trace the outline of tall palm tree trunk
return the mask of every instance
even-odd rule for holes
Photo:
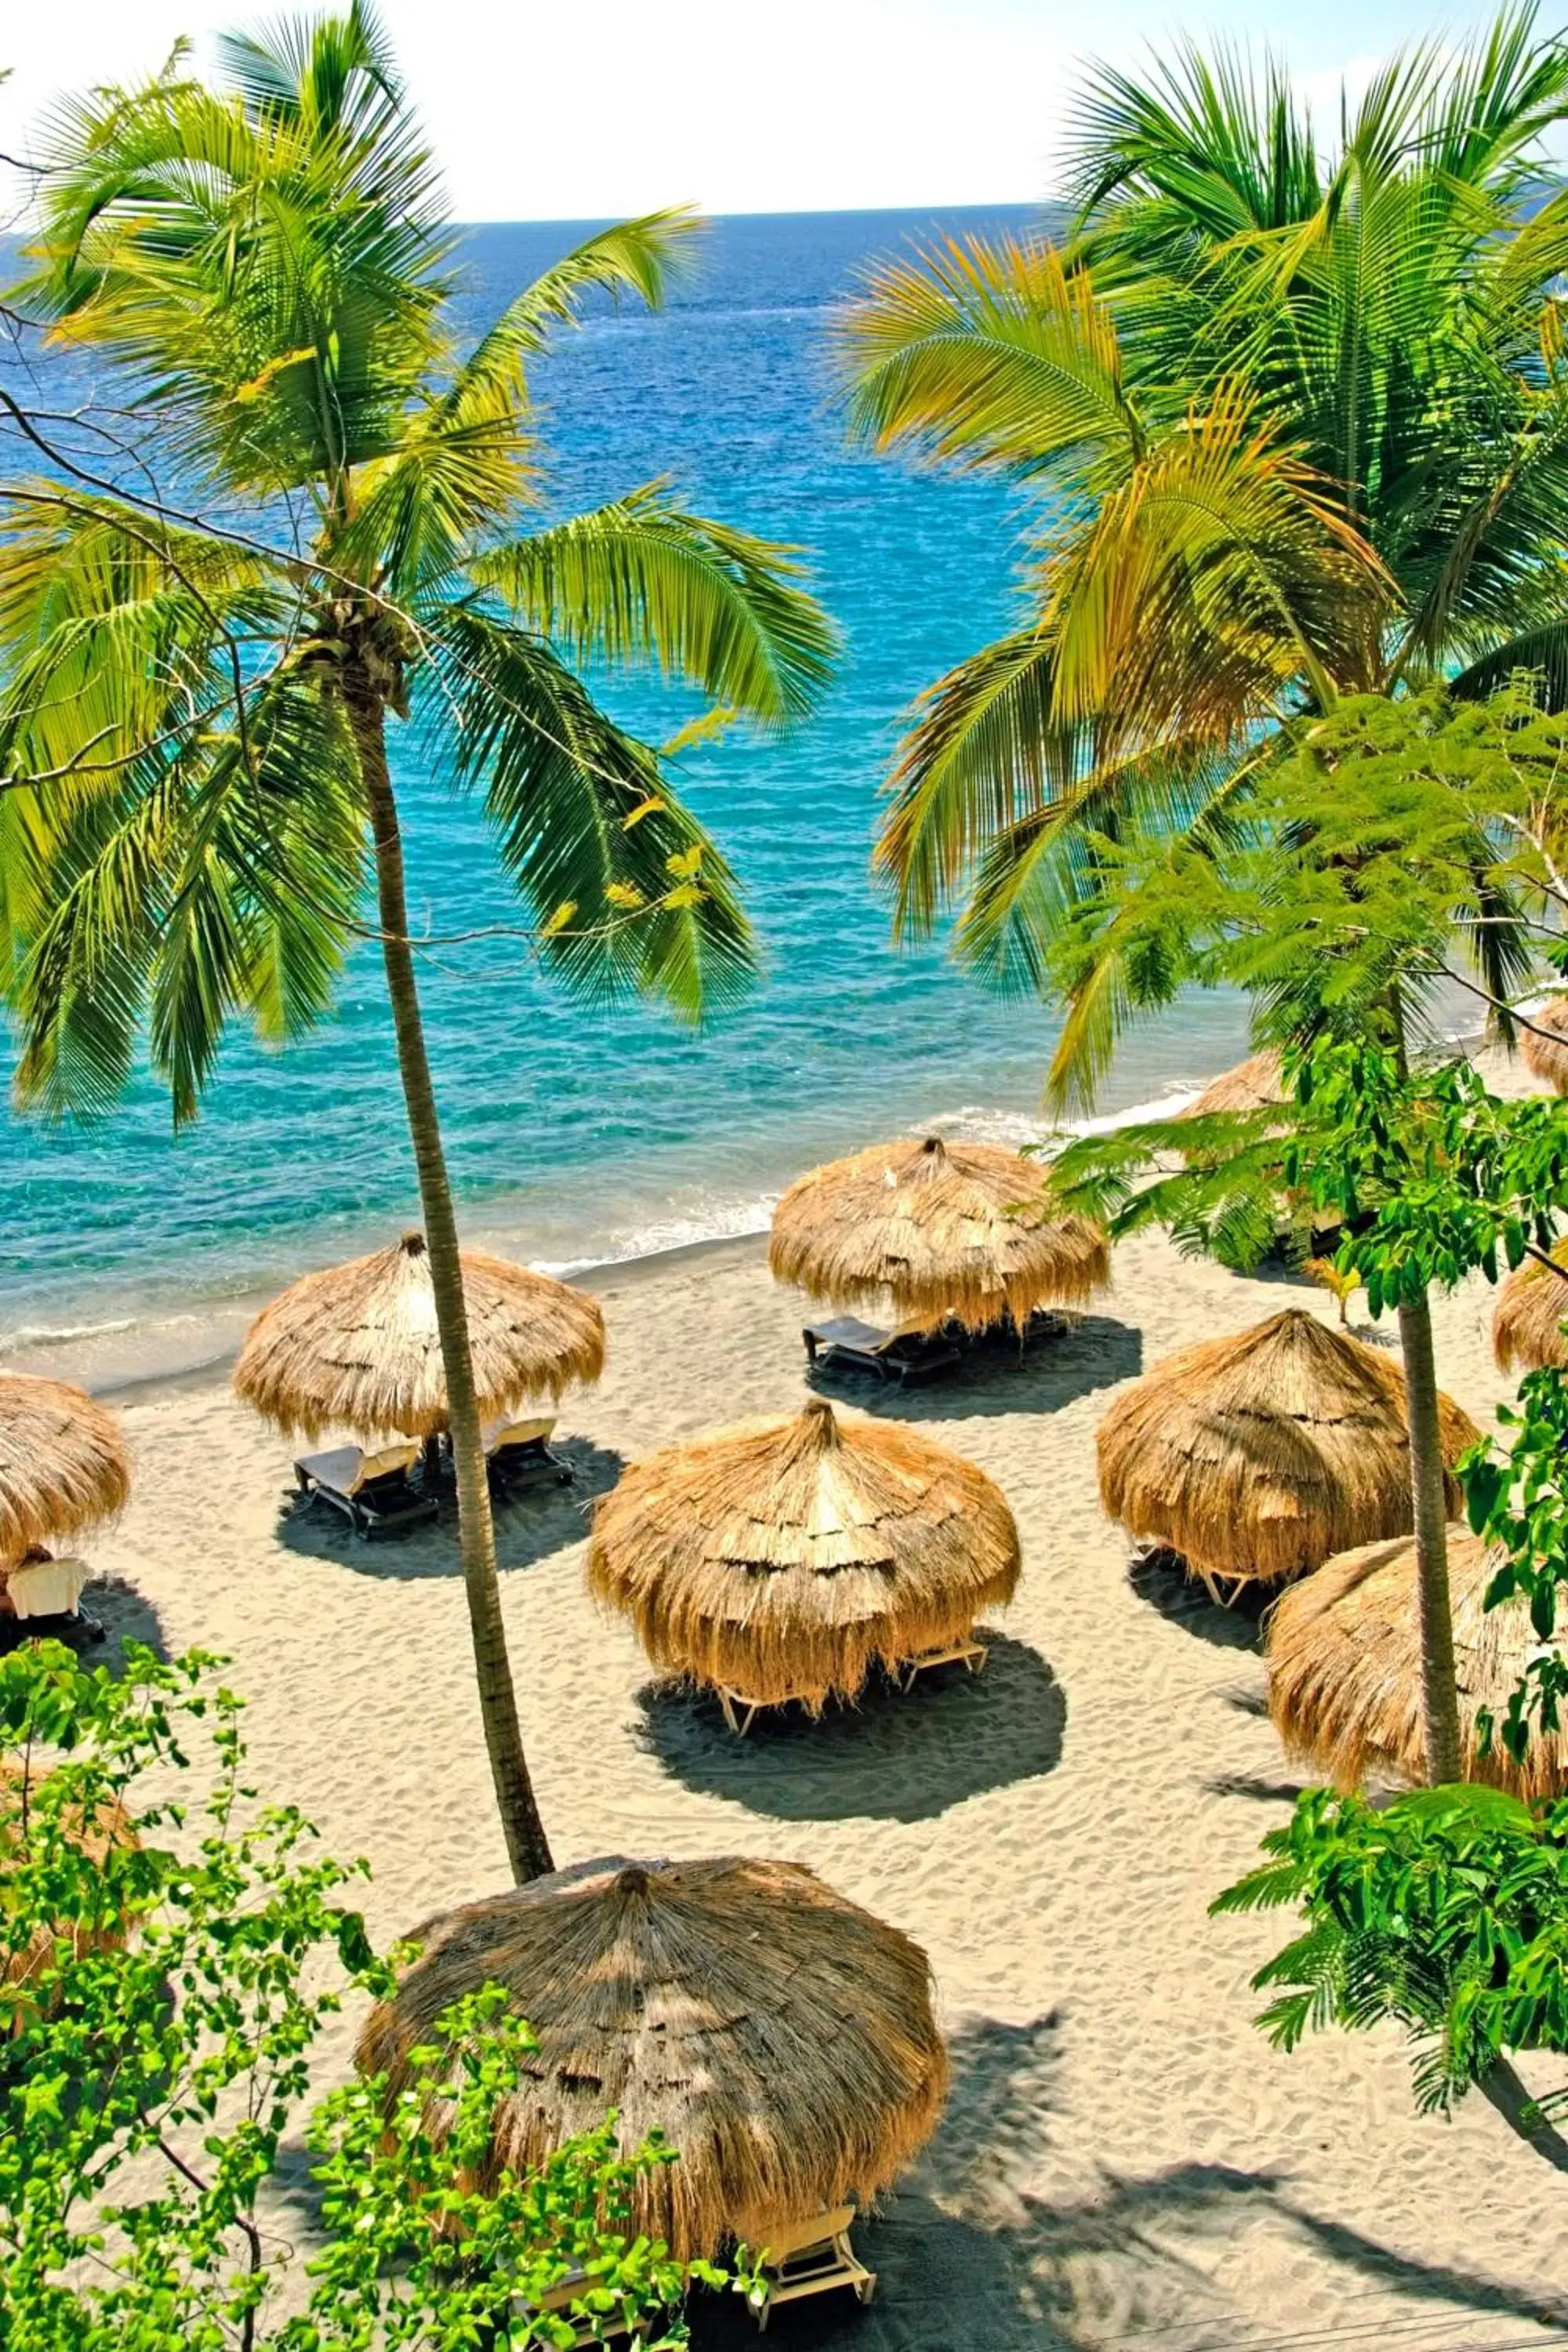
[[[457,1225],[424,1034],[408,929],[401,831],[385,755],[384,705],[366,672],[349,667],[343,686],[372,821],[384,965],[393,1013],[401,1079],[415,1154],[447,1399],[448,1426],[457,1480],[459,1540],[483,1727],[512,1873],[521,1885],[554,1868],[527,1769],[502,1619],[492,1517],[460,1265]]]
[[[1417,1302],[1400,1305],[1399,1325],[1405,1381],[1421,1640],[1423,1715],[1427,1779],[1434,1785],[1457,1782],[1462,1778],[1460,1733],[1447,1550],[1447,1502],[1429,1300],[1425,1293]]]
[[[1417,1300],[1399,1306],[1398,1318],[1405,1385],[1420,1635],[1424,1736],[1427,1780],[1432,1786],[1456,1783],[1462,1778],[1460,1735],[1447,1545],[1447,1510],[1429,1297],[1425,1290]],[[1408,1077],[1408,1055],[1402,989],[1396,978],[1390,986],[1386,1008],[1400,1078]]]

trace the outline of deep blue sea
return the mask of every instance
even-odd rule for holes
[[[541,368],[549,506],[564,511],[666,474],[708,512],[807,549],[817,588],[845,633],[843,668],[819,717],[784,744],[732,735],[680,758],[680,785],[739,870],[766,967],[752,1000],[696,1035],[650,1010],[584,1011],[537,976],[523,948],[495,940],[425,961],[424,998],[448,1148],[468,1227],[541,1264],[574,1265],[761,1225],[769,1197],[804,1166],[888,1134],[947,1122],[1006,1134],[1031,1132],[1054,1024],[1046,1007],[997,1002],[957,971],[941,950],[897,951],[868,864],[881,785],[907,706],[927,682],[1002,627],[1015,610],[1018,513],[997,485],[921,475],[846,446],[825,360],[828,310],[865,262],[939,230],[1026,225],[1019,212],[746,216],[714,226],[698,279],[661,313],[599,311]],[[392,1234],[415,1214],[416,1196],[378,959],[369,949],[350,962],[331,1024],[282,1054],[233,1033],[198,1124],[174,1138],[164,1097],[142,1079],[106,1124],[60,1134],[0,1113],[0,1351],[21,1360],[39,1336],[181,1318]],[[438,929],[514,917],[477,814],[407,747],[397,755],[414,908]],[[1148,1099],[1223,1066],[1244,1044],[1240,1008],[1207,999],[1127,1044],[1106,1108]],[[477,227],[468,242],[475,328],[584,231],[558,223]],[[615,712],[657,741],[670,735],[690,707],[638,680],[603,688]]]

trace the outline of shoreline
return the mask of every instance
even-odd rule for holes
[[[380,1218],[354,1241],[342,1240],[318,1258],[304,1249],[287,1271],[228,1293],[214,1291],[185,1303],[162,1290],[99,1320],[68,1310],[0,1338],[0,1368],[75,1381],[98,1396],[121,1401],[176,1392],[221,1375],[231,1366],[252,1320],[279,1290],[315,1263],[333,1263],[381,1245],[411,1221],[406,1216]],[[724,1220],[714,1230],[668,1242],[656,1236],[689,1221],[665,1195],[662,1212],[645,1222],[651,1245],[617,1249],[612,1237],[577,1256],[538,1256],[529,1251],[525,1232],[490,1203],[464,1215],[467,1241],[596,1291],[614,1277],[643,1278],[688,1260],[761,1251],[780,1192],[802,1171],[795,1166],[781,1181],[714,1213]],[[1193,1097],[1213,1073],[1171,1080],[1158,1095],[1092,1118],[1053,1124],[1012,1112],[971,1108],[906,1124],[907,1131],[962,1135],[1020,1144],[1060,1133],[1100,1131],[1145,1118],[1167,1115]]]
[[[212,1292],[182,1307],[175,1295],[157,1295],[99,1322],[59,1315],[55,1327],[25,1327],[0,1340],[0,1368],[73,1381],[109,1401],[137,1402],[190,1391],[228,1372],[252,1320],[285,1285],[316,1263],[331,1263],[381,1245],[410,1221],[385,1216],[350,1244],[316,1259],[304,1250],[288,1271],[230,1293]],[[718,1214],[742,1220],[671,1242],[656,1236],[688,1221],[665,1195],[662,1213],[646,1220],[650,1245],[617,1249],[612,1238],[577,1256],[537,1257],[529,1252],[524,1230],[494,1207],[466,1217],[468,1241],[597,1292],[615,1280],[641,1281],[688,1263],[738,1264],[762,1252],[778,1195],[799,1171]],[[1198,1076],[1168,1076],[1158,1094],[1104,1113],[1058,1122],[977,1106],[942,1114],[924,1123],[933,1132],[1023,1143],[1062,1134],[1105,1132],[1143,1119],[1173,1115],[1217,1073],[1206,1070]],[[1518,1066],[1484,1046],[1479,1032],[1455,1030],[1441,1038],[1444,1045],[1487,1055],[1489,1081],[1505,1092],[1518,1090]],[[922,1131],[922,1122],[910,1121],[907,1131]]]
[[[240,1327],[231,1341],[189,1362],[171,1367],[134,1369],[86,1382],[94,1396],[117,1406],[154,1404],[201,1390],[233,1369],[246,1328],[277,1293],[268,1288],[233,1301],[224,1319],[238,1318]],[[573,1272],[573,1285],[598,1294],[618,1281],[634,1286],[702,1261],[715,1267],[741,1264],[761,1257],[765,1248],[766,1232],[740,1234],[718,1234],[644,1253],[634,1257],[605,1261]],[[29,1363],[50,1378],[68,1375]]]

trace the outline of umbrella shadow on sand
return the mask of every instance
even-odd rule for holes
[[[712,1693],[669,1682],[649,1683],[637,1693],[639,1740],[668,1773],[691,1790],[729,1799],[761,1815],[794,1821],[874,1818],[909,1822],[931,1819],[971,1797],[1051,1771],[1060,1760],[1067,1717],[1067,1697],[1050,1665],[1026,1643],[978,1628],[991,1653],[985,1672],[976,1677],[956,1664],[927,1674],[908,1695],[879,1677],[852,1706],[831,1706],[816,1720],[797,1706],[766,1710],[743,1739],[728,1731]]]
[[[974,1344],[958,1366],[927,1383],[907,1386],[818,1366],[807,1372],[808,1386],[874,1414],[915,1423],[1059,1412],[1082,1397],[1136,1377],[1143,1368],[1142,1331],[1110,1317],[1090,1313],[1059,1334],[1034,1340],[1025,1352],[1004,1337],[986,1338]]]
[[[83,1601],[105,1630],[106,1643],[82,1654],[86,1664],[102,1663],[117,1673],[124,1669],[124,1644],[131,1641],[152,1650],[160,1658],[167,1659],[168,1649],[158,1611],[129,1582],[120,1575],[106,1574],[93,1579],[83,1592]]]
[[[1200,1578],[1191,1574],[1177,1554],[1159,1549],[1132,1558],[1127,1570],[1128,1581],[1133,1591],[1169,1621],[1214,1646],[1257,1653],[1261,1649],[1261,1619],[1279,1590],[1255,1580],[1245,1586],[1228,1607],[1213,1599]]]
[[[858,2352],[1081,2352],[1088,2343],[1250,2341],[1258,2324],[1256,2306],[1238,2306],[1224,2277],[1227,2258],[1248,2238],[1314,2247],[1373,2341],[1380,2320],[1392,2338],[1410,2333],[1413,2303],[1434,2328],[1481,2314],[1539,2323],[1545,2317],[1540,2296],[1469,2270],[1418,2262],[1309,2210],[1281,2173],[1191,2160],[1133,2176],[1072,2166],[1073,2189],[1052,2197],[1031,2184],[1054,2171],[1055,2117],[1066,2035],[1063,2019],[1054,2012],[1019,2024],[980,2019],[952,2036],[952,2089],[940,2130],[904,2185],[856,2223],[855,2248],[879,2278],[875,2300],[863,2310],[846,2294],[780,2307],[768,2336],[782,2347],[858,2347]],[[755,2336],[738,2296],[695,2298],[690,2308],[695,2352],[737,2352]]]
[[[1251,2275],[1253,2261],[1235,2262],[1238,2250],[1311,2250],[1321,2260],[1324,2286],[1337,2286],[1366,2343],[1402,2340],[1480,2316],[1529,2327],[1528,2343],[1545,2347],[1568,2318],[1535,2291],[1456,2263],[1424,2263],[1332,2217],[1314,2212],[1281,2173],[1189,2159],[1135,2175],[1071,2165],[1072,2190],[1052,2196],[1033,2186],[1058,2158],[1056,2116],[1068,2025],[1055,2011],[1019,2023],[978,2018],[952,2034],[952,2088],[938,2133],[902,2186],[856,2221],[855,2248],[879,2278],[868,2307],[840,2293],[780,2307],[771,2320],[767,2340],[783,2347],[842,2347],[847,2352],[1082,2352],[1089,2344],[1232,2344],[1256,2337],[1257,2306],[1238,2307],[1223,2273]],[[689,2306],[694,2352],[756,2352],[757,2330],[739,2295],[698,2292]],[[297,2232],[313,2244],[320,2231],[319,2201],[303,2147],[291,2136],[281,2152],[276,2187]]]
[[[393,1530],[367,1540],[357,1536],[343,1515],[318,1498],[309,1503],[292,1493],[280,1500],[278,1539],[299,1555],[339,1562],[357,1573],[390,1581],[458,1577],[461,1573],[455,1503],[444,1496],[439,1520],[401,1534]],[[615,1486],[626,1465],[622,1454],[578,1435],[552,1443],[575,1473],[571,1486],[548,1483],[523,1488],[494,1507],[499,1565],[501,1572],[531,1567],[584,1539],[592,1504]]]

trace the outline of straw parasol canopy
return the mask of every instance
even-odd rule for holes
[[[447,1426],[447,1398],[427,1254],[422,1234],[412,1231],[389,1248],[300,1279],[266,1307],[247,1333],[233,1378],[237,1392],[287,1432],[314,1438],[329,1425],[368,1436],[393,1430],[410,1437],[430,1437]],[[467,1250],[460,1256],[480,1415],[487,1421],[511,1412],[526,1400],[556,1399],[572,1381],[596,1381],[605,1362],[604,1322],[597,1301],[549,1276],[480,1251]]]
[[[1405,1381],[1385,1355],[1292,1307],[1242,1333],[1181,1349],[1131,1385],[1114,1402],[1097,1433],[1100,1481],[1104,1508],[1132,1533],[1173,1549],[1200,1575],[1273,1580],[1292,1576],[1357,1543],[1409,1532],[1412,1521]],[[1451,1464],[1480,1433],[1450,1399],[1438,1397],[1444,1459]],[[1449,1508],[1459,1508],[1458,1485],[1449,1478]]]
[[[0,1570],[19,1561],[29,1549],[67,1539],[89,1523],[117,1512],[128,1499],[131,1465],[119,1421],[108,1411],[77,1386],[27,1375],[0,1373]]]
[[[945,2094],[948,2059],[932,2012],[929,1962],[914,1942],[836,1894],[801,1864],[750,1859],[586,1864],[441,1915],[415,1932],[424,1954],[369,2019],[357,2051],[363,2071],[388,2074],[393,2096],[406,2084],[410,2050],[430,2042],[443,2010],[489,1982],[502,1986],[540,2043],[496,2117],[492,2161],[526,2173],[569,2137],[600,2126],[613,2108],[626,2153],[659,2129],[679,2158],[646,2174],[634,2189],[631,2229],[666,2239],[678,2259],[713,2255],[731,2234],[764,2245],[771,2228],[887,2186],[931,2136]]]
[[[1285,1100],[1281,1054],[1278,1048],[1266,1048],[1216,1076],[1176,1117],[1185,1119],[1275,1108]]]
[[[1279,1599],[1269,1622],[1266,1644],[1271,1717],[1288,1748],[1349,1790],[1369,1773],[1419,1783],[1426,1779],[1417,1583],[1414,1538],[1402,1537],[1344,1552]],[[1475,1716],[1485,1706],[1500,1723],[1528,1662],[1543,1648],[1531,1623],[1528,1601],[1516,1595],[1489,1612],[1483,1599],[1499,1560],[1466,1528],[1448,1527],[1447,1555],[1466,1779],[1491,1782],[1524,1797],[1553,1795],[1568,1785],[1568,1724],[1546,1734],[1535,1724],[1524,1762],[1519,1766],[1495,1737],[1489,1754],[1480,1755]]]
[[[1503,1282],[1493,1314],[1492,1342],[1495,1360],[1503,1374],[1551,1366],[1568,1367],[1568,1339],[1562,1327],[1568,1318],[1568,1282],[1533,1258],[1525,1260]],[[1568,1240],[1557,1242],[1550,1254],[1555,1263],[1568,1271]]]
[[[812,1400],[800,1415],[748,1421],[661,1452],[629,1468],[598,1507],[587,1568],[591,1590],[630,1619],[656,1666],[773,1704],[795,1696],[818,1711],[830,1695],[852,1698],[873,1669],[966,1636],[981,1609],[1011,1600],[1021,1565],[1017,1528],[1001,1491],[982,1471],[914,1429],[837,1412],[824,1400]]]
[[[834,1305],[851,1309],[889,1299],[901,1321],[933,1326],[950,1318],[978,1330],[1010,1317],[1020,1326],[1039,1307],[1080,1307],[1110,1281],[1110,1246],[1102,1230],[1084,1217],[1055,1212],[1046,1199],[1040,1165],[990,1143],[900,1139],[816,1168],[790,1186],[774,1213],[768,1259],[773,1276]]]
[[[1568,996],[1559,996],[1528,1013],[1529,1027],[1521,1023],[1518,1033],[1520,1055],[1530,1073],[1561,1095],[1568,1092]]]

